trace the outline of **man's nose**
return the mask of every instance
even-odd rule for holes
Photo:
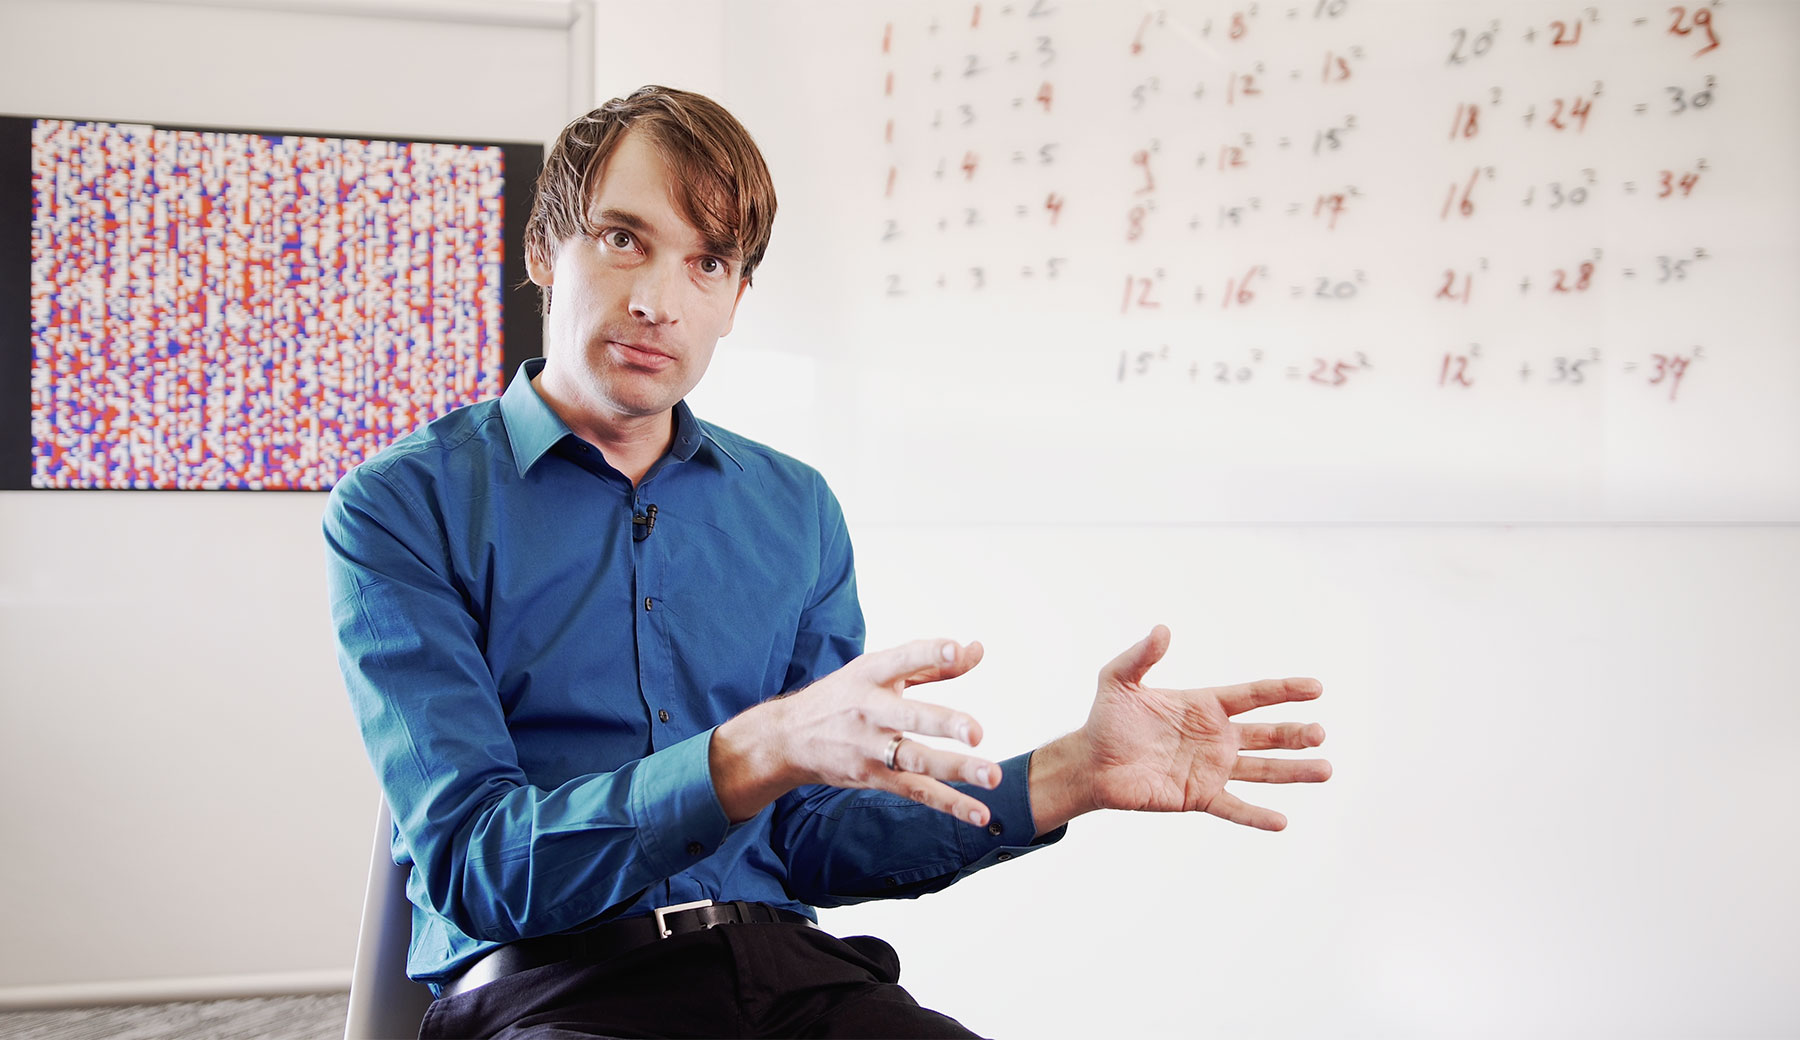
[[[633,285],[630,307],[632,315],[639,320],[648,324],[674,324],[679,320],[685,275],[678,264],[653,262],[642,267]]]

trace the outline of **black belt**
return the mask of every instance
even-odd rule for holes
[[[756,923],[788,923],[814,926],[806,916],[764,904],[739,901],[720,903],[702,901],[658,908],[648,915],[620,919],[585,932],[527,939],[497,947],[465,968],[440,986],[440,999],[467,992],[496,979],[541,966],[574,959],[603,960],[670,936],[705,930],[723,924]]]

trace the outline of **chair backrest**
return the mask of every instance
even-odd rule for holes
[[[392,819],[384,798],[379,804],[355,961],[344,1040],[412,1040],[417,1037],[425,1011],[433,999],[429,989],[407,977],[406,966],[412,926],[411,907],[405,889],[409,869],[396,864],[391,856]]]

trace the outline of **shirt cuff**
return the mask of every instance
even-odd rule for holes
[[[710,744],[714,729],[709,729],[637,761],[632,787],[630,808],[639,843],[655,876],[666,877],[679,873],[714,852],[724,840],[730,825],[716,795],[710,765]]]
[[[998,787],[988,790],[971,786],[963,787],[965,792],[988,806],[990,819],[986,828],[977,828],[964,824],[955,830],[968,870],[972,871],[1008,861],[1020,855],[1059,842],[1066,833],[1067,824],[1034,838],[1034,820],[1029,796],[1030,752],[1001,762],[1002,780]]]

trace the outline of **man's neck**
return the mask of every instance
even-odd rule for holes
[[[673,421],[672,408],[651,416],[622,415],[600,406],[582,407],[580,403],[560,400],[541,373],[531,381],[539,396],[576,436],[598,449],[608,464],[622,473],[636,486],[668,449],[673,439]]]

